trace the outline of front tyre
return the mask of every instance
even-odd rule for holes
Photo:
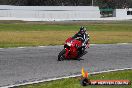
[[[59,54],[58,57],[58,61],[63,61],[65,59],[65,55],[66,51],[64,48]]]

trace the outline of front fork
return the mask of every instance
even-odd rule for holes
[[[65,54],[65,58],[68,58],[69,60],[69,49],[67,48],[65,48],[66,52]]]

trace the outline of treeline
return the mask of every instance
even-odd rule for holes
[[[86,6],[90,5],[91,1],[92,0],[0,0],[0,4],[16,5],[20,6],[18,5],[23,6],[79,6],[86,5]]]
[[[0,0],[0,5],[9,5],[24,6],[88,6],[92,5],[92,0]],[[132,8],[132,0],[93,0],[93,5],[99,6],[101,8]]]

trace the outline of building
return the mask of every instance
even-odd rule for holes
[[[132,18],[132,8],[128,8],[130,9],[116,9],[113,14],[114,17],[121,18]]]

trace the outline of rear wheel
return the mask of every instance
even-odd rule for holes
[[[63,61],[65,58],[65,54],[66,50],[64,49],[59,53],[58,57],[58,61]]]

